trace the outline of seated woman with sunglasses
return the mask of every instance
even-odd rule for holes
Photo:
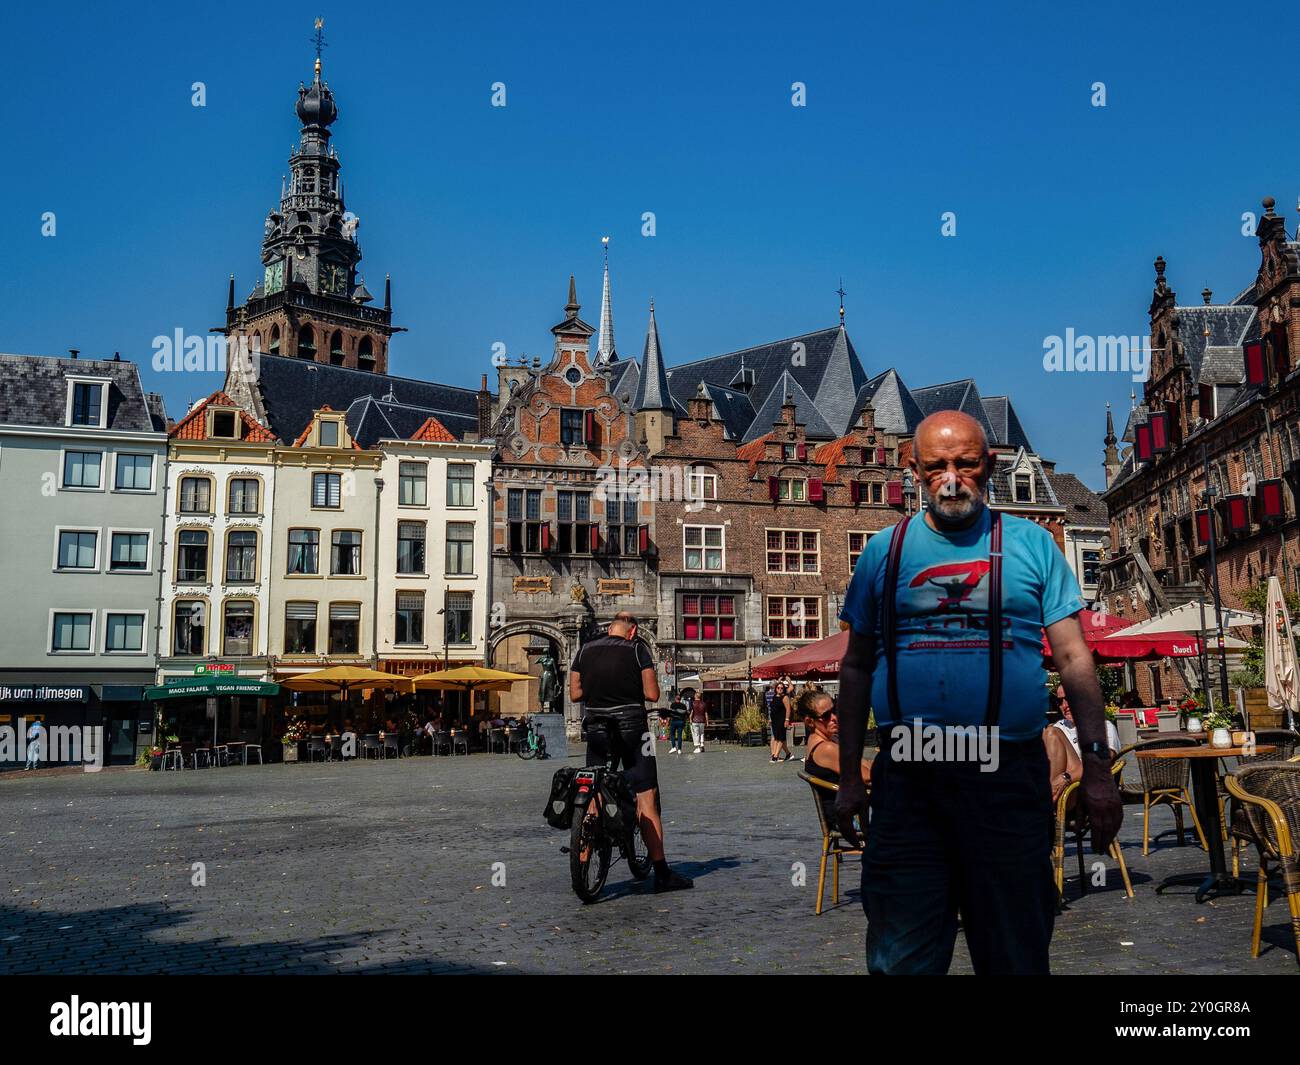
[[[807,727],[807,745],[805,759],[805,769],[810,776],[838,785],[839,781],[840,751],[838,740],[838,722],[833,698],[825,692],[808,690],[804,692],[798,699],[798,710]],[[863,783],[870,783],[871,762],[863,758],[861,765]]]

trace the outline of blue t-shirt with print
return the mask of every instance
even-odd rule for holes
[[[988,626],[989,513],[986,509],[971,528],[954,532],[936,532],[921,514],[908,524],[897,584],[897,684],[900,712],[906,724],[916,719],[939,725],[982,725],[986,714],[989,675]],[[1003,681],[999,725],[1002,738],[1022,741],[1041,734],[1048,702],[1042,652],[1042,629],[1083,609],[1079,586],[1051,535],[1032,521],[1002,514]],[[886,659],[880,644],[881,608],[891,529],[872,536],[856,564],[840,617],[858,633],[876,638],[877,651],[872,684],[872,704],[878,725],[890,724]]]

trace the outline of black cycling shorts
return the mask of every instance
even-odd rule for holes
[[[647,718],[643,716],[617,718],[613,721],[587,721],[587,766],[612,764],[616,768],[621,769],[633,792],[637,794],[657,789],[657,764]]]

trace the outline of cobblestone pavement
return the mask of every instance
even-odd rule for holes
[[[540,818],[556,759],[540,763],[489,755],[326,766],[280,765],[162,774],[137,770],[0,776],[0,972],[154,973],[159,972],[736,972],[859,973],[865,970],[856,865],[847,864],[839,906],[813,917],[818,837],[811,795],[795,776],[800,763],[769,765],[766,751],[714,745],[704,754],[659,757],[670,860],[697,881],[693,892],[657,897],[616,863],[600,902],[582,906],[569,887],[565,834],[548,828]],[[1284,897],[1274,891],[1265,919],[1265,954],[1249,957],[1253,894],[1197,905],[1184,888],[1156,897],[1153,885],[1167,873],[1202,869],[1204,853],[1165,834],[1149,858],[1140,855],[1140,818],[1129,807],[1122,839],[1138,898],[1125,900],[1116,875],[1080,900],[1074,875],[1066,885],[1071,904],[1058,921],[1052,956],[1055,971],[1149,973],[1295,973],[1298,967]],[[808,886],[792,885],[795,862],[808,865]],[[504,863],[505,887],[493,887],[493,863]],[[960,944],[953,971],[969,972],[969,960]],[[1172,830],[1172,814],[1162,810],[1155,825]],[[197,862],[204,863],[205,886],[193,885]],[[1078,875],[1072,852],[1066,872]]]

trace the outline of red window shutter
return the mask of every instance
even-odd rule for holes
[[[823,502],[825,497],[824,494],[824,483],[822,479],[812,478],[808,482],[808,497],[810,502]]]
[[[1207,509],[1201,509],[1196,511],[1196,525],[1198,542],[1203,545],[1208,545],[1210,541],[1211,533],[1210,521],[1212,520],[1211,512]]]
[[[549,523],[546,523],[541,526],[541,548],[543,552],[551,550],[551,528]]]
[[[807,445],[803,442],[799,442],[796,446],[795,452],[797,461],[804,462],[807,458]]]
[[[1214,416],[1213,403],[1213,386],[1202,384],[1199,388],[1200,415],[1208,421]]]
[[[876,447],[876,464],[883,465],[887,464],[888,459],[887,454],[887,449],[883,447]]]
[[[899,506],[903,504],[902,489],[902,481],[892,480],[887,482],[886,486],[887,490],[887,501],[890,506]]]
[[[1239,494],[1226,497],[1225,501],[1227,512],[1227,522],[1229,530],[1234,533],[1246,532],[1249,528],[1249,520],[1248,497]]]
[[[1257,505],[1261,521],[1278,521],[1284,516],[1283,507],[1282,485],[1280,480],[1272,479],[1258,482],[1257,487]]]
[[[650,546],[647,526],[640,526],[638,532],[638,540],[639,552],[644,555],[648,553]]]
[[[595,443],[595,411],[588,410],[584,412],[584,442],[589,445]]]
[[[1244,343],[1244,355],[1247,385],[1260,386],[1266,384],[1267,374],[1262,340],[1257,339]]]
[[[851,503],[856,504],[861,501],[861,483],[853,480],[850,484],[850,497]]]
[[[778,499],[779,491],[778,479],[775,477],[769,477],[768,480],[769,496],[774,501]]]
[[[1151,413],[1150,420],[1152,449],[1155,454],[1166,454],[1170,450],[1169,443],[1169,415],[1167,411],[1160,411]]]
[[[596,553],[599,549],[600,535],[599,526],[593,525],[590,529],[590,548],[591,553]]]
[[[1143,462],[1150,461],[1153,457],[1153,443],[1151,426],[1147,424],[1139,424],[1135,429],[1135,447],[1137,460]]]

